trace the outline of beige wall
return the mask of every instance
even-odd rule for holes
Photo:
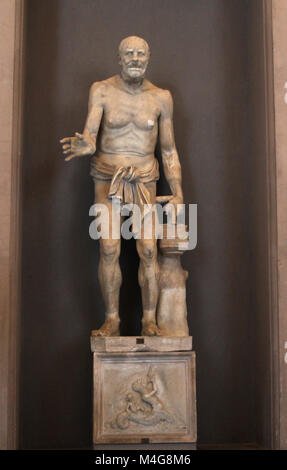
[[[287,0],[273,0],[273,36],[274,70],[275,106],[276,160],[277,186],[277,206],[278,228],[278,296],[279,318],[279,357],[280,379],[280,416],[279,437],[281,449],[287,449],[287,52],[286,48],[287,40]]]
[[[0,424],[0,449],[13,448],[17,445],[17,359],[18,339],[17,335],[18,309],[18,298],[19,252],[18,248],[19,222],[19,183],[20,139],[21,107],[20,103],[21,89],[21,69],[19,60],[22,48],[22,35],[23,0],[0,0],[0,139],[0,276]]]

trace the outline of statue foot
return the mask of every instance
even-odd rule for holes
[[[111,319],[107,319],[104,323],[98,330],[93,330],[93,335],[98,336],[104,337],[105,336],[109,337],[110,336],[118,336],[120,335],[119,324],[119,320]]]
[[[150,321],[143,324],[141,334],[143,336],[161,336],[162,334],[161,330],[159,328],[154,321]]]

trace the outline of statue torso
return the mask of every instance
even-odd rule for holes
[[[160,89],[147,82],[144,88],[134,93],[131,93],[118,86],[117,76],[103,82],[105,86],[103,94],[103,114],[98,143],[99,153],[118,156],[123,155],[128,155],[136,157],[144,157],[153,156],[158,134],[158,120],[160,113],[160,105],[158,97]]]

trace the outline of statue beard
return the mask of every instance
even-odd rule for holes
[[[125,72],[122,69],[121,74],[121,78],[127,83],[132,85],[133,84],[141,84],[143,81],[145,77],[146,68],[143,69],[143,73],[139,76],[135,76],[135,77],[129,75]]]

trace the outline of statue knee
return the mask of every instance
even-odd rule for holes
[[[138,244],[138,252],[141,259],[144,263],[149,264],[154,261],[156,254],[156,247],[155,243],[151,242],[142,242],[141,240]]]
[[[118,241],[119,240],[101,240],[100,247],[100,251],[102,259],[107,262],[112,262],[116,261],[119,257],[120,253],[120,245]]]

